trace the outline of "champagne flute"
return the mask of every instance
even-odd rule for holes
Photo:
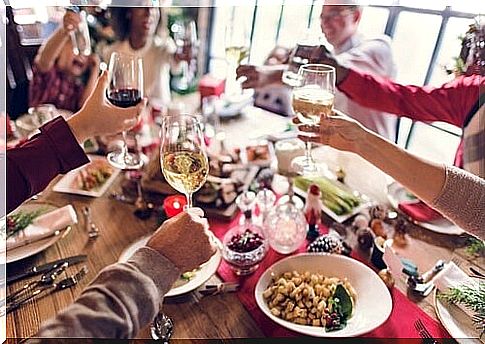
[[[161,142],[160,157],[162,173],[169,184],[176,190],[184,194],[187,199],[187,208],[193,207],[192,197],[193,193],[200,189],[205,182],[207,178],[209,170],[209,164],[203,135],[199,120],[195,116],[187,115],[178,115],[176,116],[168,116],[163,119],[161,133]]]
[[[107,92],[107,99],[114,105],[120,107],[125,108],[137,105],[143,99],[143,71],[141,58],[132,55],[113,52],[110,59],[108,72],[109,84]],[[110,164],[117,168],[131,170],[138,169],[143,165],[143,161],[139,155],[128,151],[126,140],[126,132],[123,132],[123,144],[120,151],[112,152],[108,154],[107,158]]]
[[[225,52],[227,64],[226,95],[230,97],[236,97],[241,95],[242,91],[240,84],[237,82],[236,71],[237,67],[247,58],[249,57],[250,43],[250,31],[246,20],[242,17],[236,17],[235,10],[235,6],[232,11],[231,17],[225,29]]]
[[[316,125],[320,122],[321,116],[329,116],[332,114],[335,94],[335,69],[331,66],[320,64],[307,64],[300,67],[298,75],[298,84],[293,90],[293,96],[292,105],[294,113],[303,124],[312,125]],[[307,141],[306,146],[305,156],[295,158],[292,162],[292,168],[297,172],[304,175],[319,174],[325,170],[323,164],[317,164],[314,160],[311,154],[311,143]]]

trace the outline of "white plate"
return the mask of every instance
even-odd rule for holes
[[[6,263],[11,263],[29,257],[38,253],[46,249],[56,243],[60,239],[66,236],[70,229],[69,227],[65,230],[61,231],[59,235],[58,235],[40,240],[33,243],[18,247],[11,250],[7,250],[6,259]],[[12,213],[15,213],[19,211],[34,211],[40,208],[44,208],[48,212],[58,208],[50,204],[42,203],[29,203],[21,206]]]
[[[447,302],[439,300],[437,296],[439,292],[435,290],[434,297],[435,309],[438,318],[447,331],[455,340],[461,344],[485,343],[485,341],[478,339],[480,334],[472,320],[467,314],[458,307],[452,304],[448,304]]]
[[[358,336],[369,332],[381,325],[387,320],[392,310],[392,298],[387,288],[377,274],[368,267],[354,259],[339,255],[323,254],[312,254],[306,253],[289,257],[279,261],[266,270],[259,279],[255,289],[255,297],[259,307],[271,320],[288,329],[307,335],[319,337],[349,337]],[[322,327],[317,327],[295,324],[277,317],[272,314],[262,295],[264,291],[271,282],[273,277],[285,272],[295,270],[301,272],[321,273],[329,277],[347,278],[357,293],[352,317],[347,322],[347,326],[341,330],[328,332]]]
[[[361,201],[360,205],[352,209],[350,213],[339,215],[334,212],[322,203],[322,211],[329,216],[334,220],[340,223],[342,223],[358,213],[372,205],[372,201],[366,196],[355,191],[353,191],[345,185],[335,181],[331,181],[338,184],[343,188],[357,196]],[[306,191],[302,190],[295,185],[294,188],[294,193],[306,199],[307,195]]]
[[[218,249],[208,262],[200,266],[199,270],[196,271],[194,277],[187,281],[180,278],[177,280],[172,288],[165,296],[166,297],[181,295],[193,291],[202,285],[211,277],[215,274],[221,261],[221,253]],[[131,257],[134,252],[145,245],[150,237],[151,236],[145,236],[135,242],[126,248],[121,254],[118,260],[120,262],[125,262]],[[218,242],[218,246],[220,246],[220,242]]]
[[[88,164],[71,171],[62,177],[53,188],[53,191],[63,193],[76,194],[86,196],[94,197],[98,197],[102,196],[114,181],[121,170],[112,167],[113,173],[105,182],[100,188],[94,189],[89,191],[85,190],[79,189],[72,187],[72,184],[76,177],[79,172],[80,171],[88,166]],[[91,161],[98,160],[102,160],[109,164],[106,159],[106,158],[101,156],[89,155],[88,157]]]
[[[443,217],[432,221],[427,222],[423,222],[417,221],[406,215],[411,221],[421,227],[438,233],[452,235],[461,235],[465,231],[458,227],[450,221]],[[388,199],[393,208],[401,212],[398,207],[400,202],[408,200],[408,201],[413,200],[409,195],[407,190],[400,184],[396,182],[394,182],[388,185],[387,196],[388,194]]]

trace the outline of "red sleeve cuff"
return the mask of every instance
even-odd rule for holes
[[[60,116],[41,127],[40,130],[48,139],[59,160],[61,169],[59,173],[66,173],[71,170],[89,162],[89,160],[79,144],[67,123],[61,116]]]

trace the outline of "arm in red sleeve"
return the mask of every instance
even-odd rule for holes
[[[65,173],[86,163],[90,162],[75,138],[68,125],[62,117],[57,117],[40,128],[41,132],[33,137],[20,147],[7,150],[7,167],[7,213],[14,209],[24,201],[44,189],[54,177],[61,173]]]
[[[381,111],[408,117],[414,120],[425,121],[444,121],[462,128],[467,116],[479,99],[480,87],[485,85],[485,79],[477,75],[458,78],[437,88],[426,86],[422,87],[401,85],[386,79],[349,69],[349,74],[337,87],[348,96],[361,105]]]

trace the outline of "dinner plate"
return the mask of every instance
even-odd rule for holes
[[[464,233],[464,230],[463,230],[444,217],[431,221],[427,222],[422,222],[415,220],[410,217],[406,215],[412,222],[421,227],[438,233],[452,235],[460,235]],[[400,202],[404,201],[408,201],[415,200],[409,194],[407,190],[400,184],[396,182],[394,182],[388,185],[387,193],[388,199],[393,208],[401,212],[398,207]]]
[[[336,213],[322,203],[322,211],[329,216],[334,220],[340,223],[342,223],[372,205],[372,201],[365,195],[361,194],[356,191],[353,191],[345,185],[341,183],[336,181],[331,182],[337,184],[341,188],[355,195],[360,199],[361,203],[356,207],[352,208],[352,211],[348,213],[340,215]],[[307,192],[301,189],[294,185],[294,193],[306,199],[307,195]]]
[[[204,284],[207,280],[215,274],[222,258],[219,248],[215,254],[211,257],[209,261],[201,265],[194,273],[193,277],[189,281],[185,280],[181,277],[176,281],[169,292],[164,296],[167,297],[178,296],[192,291]],[[151,236],[149,235],[139,239],[126,248],[121,254],[118,260],[120,262],[125,262],[131,257],[134,252],[146,244]],[[218,247],[222,246],[218,239],[213,238],[218,241]]]
[[[102,196],[114,181],[120,172],[120,170],[113,167],[109,164],[104,156],[88,155],[89,161],[102,161],[111,167],[113,171],[112,175],[104,182],[101,186],[91,190],[85,190],[77,188],[72,185],[75,180],[77,176],[81,171],[89,166],[89,164],[80,167],[76,169],[69,172],[61,178],[53,188],[53,191],[63,193],[76,194],[86,196],[94,197],[98,197]]]
[[[479,338],[480,332],[476,328],[471,318],[462,310],[458,307],[445,301],[441,301],[438,297],[439,291],[435,290],[434,295],[435,310],[438,318],[447,331],[455,340],[461,344],[466,344],[485,343],[485,337],[481,341]]]
[[[62,238],[66,236],[70,230],[71,227],[67,227],[66,230],[60,231],[61,232],[57,235],[40,240],[34,242],[23,246],[17,247],[11,250],[7,250],[6,255],[6,263],[10,263],[18,261],[36,254],[44,250],[53,245]],[[46,212],[52,211],[58,208],[58,207],[45,203],[28,203],[21,206],[11,214],[21,211],[33,211],[37,210],[41,208],[46,210]]]
[[[392,298],[387,288],[383,282],[373,270],[357,260],[340,255],[304,253],[283,259],[273,265],[262,274],[255,288],[255,296],[258,307],[273,321],[286,328],[302,334],[318,337],[349,337],[358,336],[369,332],[381,325],[388,319],[392,310]],[[329,277],[347,278],[355,290],[357,295],[352,316],[347,322],[347,326],[340,330],[328,332],[322,327],[318,327],[296,324],[277,317],[272,314],[263,296],[263,292],[270,284],[272,279],[285,272],[295,271],[302,272],[308,271],[314,273],[319,273]]]

